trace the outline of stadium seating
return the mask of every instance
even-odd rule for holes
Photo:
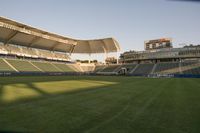
[[[3,59],[0,59],[0,72],[4,72],[15,71],[15,70],[10,67]]]
[[[43,50],[41,50],[40,53],[40,55],[42,58],[53,59],[55,55],[53,55],[55,54],[49,51]]]
[[[73,69],[71,69],[73,68],[68,65],[61,63],[63,64],[59,63],[51,63],[54,65],[59,69],[64,72],[74,72],[76,71]]]
[[[4,45],[2,44],[0,44],[0,54],[8,54],[8,52]]]
[[[9,63],[15,68],[19,71],[22,72],[40,72],[40,70],[38,69],[29,62],[28,61],[20,60],[6,59],[8,62]]]
[[[137,64],[123,64],[120,68],[120,69],[125,68],[126,68],[127,72],[128,73],[129,73],[135,68]]]
[[[101,72],[116,72],[120,66],[121,65],[109,65],[105,67]]]
[[[94,66],[81,66],[82,70],[85,72],[92,72],[94,70]]]
[[[96,65],[94,72],[100,72],[106,67],[104,65]]]
[[[181,65],[181,69],[183,74],[191,74],[195,75],[200,74],[200,63],[198,62],[182,62]]]
[[[68,61],[70,59],[68,55],[61,53],[55,52],[55,57],[53,57],[59,60],[61,59],[64,60]]]
[[[123,73],[122,68],[126,68],[126,72],[134,75],[138,75],[159,74],[185,74],[200,75],[200,62],[198,61],[193,61],[173,62],[163,62],[155,64],[151,63],[139,64],[132,64],[112,65],[99,65],[95,66],[94,64],[68,64],[61,62],[56,62],[40,60],[14,59],[13,57],[5,58],[3,55],[1,59],[0,57],[0,72],[88,72],[103,73],[107,74],[112,73],[117,73],[121,74]]]
[[[0,71],[3,72],[7,72],[11,71],[16,72],[16,71],[23,72],[74,72],[96,72],[94,73],[102,72],[100,73],[119,72],[122,68],[126,68],[127,72],[132,74],[135,75],[159,74],[194,74],[192,75],[200,74],[200,62],[196,61],[187,60],[182,62],[163,62],[155,64],[148,63],[142,64],[133,64],[111,65],[98,65],[96,66],[87,64],[71,65],[70,66],[64,63],[59,63],[43,61],[39,61],[35,60],[36,61],[28,60],[30,61],[18,59],[8,59],[4,58],[6,59],[0,59]],[[43,58],[45,59],[56,60],[67,61],[70,59],[69,56],[64,53],[47,51],[48,50],[43,50],[13,45],[5,45],[1,43],[0,46],[0,53],[2,56],[5,55],[10,55],[8,54],[15,55],[25,57],[31,57],[37,59]]]
[[[154,64],[138,64],[140,65],[136,68],[134,72],[132,72],[132,74],[139,75],[145,75],[150,74],[153,68]]]
[[[21,52],[19,51],[22,50],[18,47],[13,45],[9,45],[5,46],[6,48],[9,52],[9,53],[14,55],[23,56]]]
[[[76,72],[81,70],[76,69],[76,64],[70,64],[60,63],[39,61],[31,61],[19,59],[1,59],[0,57],[0,72],[10,72],[14,71],[25,72]]]
[[[179,66],[179,62],[166,62],[164,63],[157,63],[157,65],[155,69],[154,73],[159,74],[157,73],[162,74],[173,74],[181,72],[180,71]]]
[[[21,53],[23,53],[23,56],[29,57],[38,58],[38,56],[35,49],[28,48],[22,47],[21,48]]]
[[[32,64],[33,64],[42,70],[42,71],[47,72],[61,72],[63,71],[59,69],[52,65],[51,63],[47,62],[32,62]]]
[[[83,72],[93,72],[95,68],[95,66],[92,62],[91,64],[85,63],[80,63],[79,66]]]
[[[53,60],[59,60],[68,61],[70,59],[68,55],[64,53],[57,52],[53,52],[45,50],[30,48],[21,46],[13,45],[6,45],[0,44],[0,54],[8,54],[15,55],[23,57],[41,58],[43,58]]]

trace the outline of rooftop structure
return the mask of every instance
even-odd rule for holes
[[[172,48],[173,47],[172,44],[172,39],[168,38],[160,38],[162,39],[149,40],[144,42],[145,51],[146,50],[152,50],[157,49],[168,48]]]
[[[35,48],[52,51],[70,53],[68,54],[76,53],[83,54],[83,53],[87,54],[100,53],[104,53],[117,52],[121,49],[117,41],[113,38],[108,38],[89,40],[82,40],[70,38],[51,33],[20,23],[3,17],[0,17],[0,41],[4,43],[4,45],[10,44],[14,44],[19,46],[23,46],[31,48]]]

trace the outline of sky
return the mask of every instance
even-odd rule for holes
[[[188,2],[168,0],[0,0],[0,16],[6,17],[22,23],[27,24],[40,29],[51,32],[68,37],[71,37],[77,39],[93,39],[109,37],[114,37],[119,43],[121,47],[121,53],[125,51],[134,50],[139,51],[144,49],[144,41],[147,40],[167,37],[172,38],[174,47],[181,47],[183,43],[190,44],[200,44],[200,2]],[[102,60],[103,55],[94,55],[90,58]],[[74,55],[73,58],[78,58],[83,59],[87,56]],[[112,53],[110,56],[114,56]]]

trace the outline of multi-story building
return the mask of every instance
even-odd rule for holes
[[[163,38],[161,39],[149,40],[144,42],[144,46],[145,50],[152,50],[157,49],[168,48],[172,48],[173,47],[172,44],[172,39],[168,38]]]
[[[158,62],[175,61],[179,61],[187,59],[187,60],[196,59],[200,59],[200,45],[194,46],[190,46],[179,48],[172,48],[172,44],[171,40],[167,39],[162,39],[158,40],[152,40],[145,43],[145,51],[132,51],[124,52],[120,57],[120,62],[127,63],[131,63],[150,62]]]

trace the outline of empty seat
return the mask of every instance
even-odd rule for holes
[[[46,72],[62,72],[60,71],[62,70],[58,69],[50,63],[46,62],[32,62],[32,63],[43,71]]]
[[[54,65],[58,68],[64,72],[75,72],[75,70],[68,66],[69,65],[58,63],[53,63],[53,65]]]
[[[126,68],[127,72],[128,73],[129,73],[135,68],[137,64],[123,64],[120,68],[120,69],[125,68]]]
[[[16,71],[10,67],[3,59],[0,59],[0,72],[5,72]]]
[[[161,74],[172,74],[179,73],[179,69],[180,71],[179,66],[179,62],[167,62],[165,63],[158,63],[155,69],[154,73]]]
[[[19,71],[22,72],[36,72],[41,71],[35,67],[30,63],[28,61],[20,60],[14,60],[6,59],[11,65]]]
[[[153,68],[154,64],[139,64],[139,65],[133,73],[133,74],[140,75],[145,75],[150,74]]]
[[[106,66],[101,72],[113,72],[121,65],[108,65],[110,66]]]
[[[200,63],[198,62],[182,62],[181,65],[181,69],[183,74],[191,74],[196,75],[200,74]]]
[[[105,66],[103,65],[97,65],[94,70],[94,72],[99,72],[103,70]]]

